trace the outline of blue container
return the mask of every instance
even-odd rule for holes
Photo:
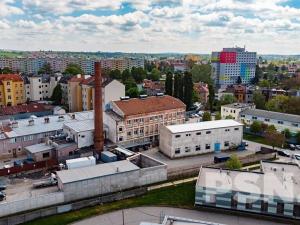
[[[104,163],[113,162],[117,161],[117,156],[115,154],[108,151],[104,151],[102,152],[101,153],[101,161],[106,162]]]

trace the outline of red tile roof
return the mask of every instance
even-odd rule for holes
[[[141,114],[151,113],[155,112],[159,112],[167,110],[177,109],[182,108],[186,109],[186,105],[180,100],[171,96],[166,95],[164,96],[153,96],[142,99],[136,98],[125,100],[114,101],[114,102],[120,110],[122,110],[126,117],[127,116]]]
[[[74,76],[67,82],[81,82],[85,80],[85,79],[81,77]]]
[[[38,112],[49,111],[53,109],[53,106],[44,104],[35,103],[31,103],[29,104],[20,105],[12,106],[4,106],[0,108],[0,114],[1,116],[6,115],[12,115],[20,113],[25,113]]]
[[[23,81],[22,77],[18,74],[0,74],[0,81],[8,81],[10,80],[18,82],[23,82]]]

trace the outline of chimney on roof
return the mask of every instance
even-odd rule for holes
[[[94,101],[95,105],[94,114],[94,128],[95,126],[94,135],[94,146],[95,150],[98,154],[102,152],[104,147],[103,127],[103,118],[102,99],[102,84],[101,67],[101,63],[99,62],[95,62],[95,94]]]

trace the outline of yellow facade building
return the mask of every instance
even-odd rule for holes
[[[0,106],[13,106],[25,103],[25,99],[24,94],[25,94],[24,89],[24,82],[21,76],[17,74],[0,74]]]

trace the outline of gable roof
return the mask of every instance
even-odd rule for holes
[[[17,82],[23,82],[23,81],[22,77],[18,74],[0,74],[0,81],[9,81],[11,80]]]

